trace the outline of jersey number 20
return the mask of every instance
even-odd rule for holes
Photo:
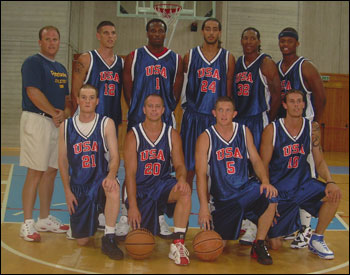
[[[150,175],[159,176],[161,168],[161,164],[159,163],[147,163],[145,166],[144,175]]]

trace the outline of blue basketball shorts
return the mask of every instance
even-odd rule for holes
[[[184,154],[186,169],[189,171],[195,171],[195,152],[196,142],[198,137],[202,133],[208,128],[216,123],[216,119],[213,115],[209,115],[193,112],[189,110],[186,110],[182,118],[181,133],[182,142]]]
[[[223,240],[234,240],[238,239],[243,219],[248,217],[253,223],[257,224],[259,218],[266,210],[270,203],[276,202],[276,198],[268,199],[265,193],[260,194],[260,183],[255,180],[251,180],[241,187],[234,195],[231,199],[224,201],[214,201],[214,211],[212,211],[214,230],[221,235]]]
[[[281,192],[278,197],[278,203],[277,210],[280,216],[281,217],[277,217],[277,224],[270,228],[268,234],[269,238],[275,238],[281,236],[288,235],[298,230],[301,226],[300,219],[299,208],[304,209],[314,217],[318,217],[318,214],[323,202],[321,201],[325,196],[325,184],[315,179],[312,178],[300,184],[302,185],[296,191],[290,192]]]
[[[153,235],[158,235],[160,232],[159,219],[159,215],[166,213],[169,218],[173,217],[174,212],[176,203],[168,203],[168,199],[171,191],[177,182],[176,178],[170,177],[166,179],[160,179],[153,185],[154,187],[144,191],[137,190],[137,203],[141,216],[141,227],[147,229],[152,232]],[[126,199],[126,207],[129,209],[128,199]]]
[[[247,126],[251,132],[254,139],[254,143],[257,150],[258,152],[260,148],[261,139],[263,130],[268,124],[269,123],[268,118],[266,112],[261,113],[261,114],[254,116],[242,118],[234,118],[234,121],[238,123],[243,124]]]

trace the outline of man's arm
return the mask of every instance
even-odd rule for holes
[[[131,53],[126,57],[125,61],[123,73],[123,86],[124,96],[126,103],[130,109],[131,98],[132,96],[133,82],[131,73],[133,58],[133,53]]]
[[[270,184],[265,168],[261,159],[256,149],[254,144],[253,137],[248,127],[246,127],[246,131],[247,145],[250,158],[254,170],[261,182],[261,186],[260,190],[261,194],[265,188],[266,192],[266,196],[267,198],[276,197],[277,195],[277,189]]]
[[[58,155],[58,164],[61,177],[65,194],[68,210],[70,215],[74,213],[75,209],[74,205],[77,206],[78,204],[76,199],[74,195],[71,191],[69,181],[69,176],[68,169],[69,167],[67,155],[67,151],[64,134],[65,128],[65,123],[61,123],[59,130]]]
[[[321,177],[325,180],[327,184],[325,192],[327,198],[332,202],[338,202],[341,198],[341,192],[339,187],[335,183],[331,176],[331,174],[324,158],[322,149],[321,144],[321,135],[320,128],[318,123],[314,121],[312,124],[312,152],[315,163],[316,170]]]
[[[227,77],[227,96],[231,98],[232,97],[233,85],[234,77],[235,63],[235,59],[233,55],[231,54],[229,54],[228,66]]]
[[[197,193],[200,205],[199,215],[198,220],[199,226],[205,230],[210,230],[210,222],[212,219],[208,206],[208,197],[207,174],[208,158],[209,140],[208,133],[204,132],[198,137],[196,144],[195,157],[196,182],[197,188]]]
[[[266,77],[267,81],[267,84],[270,92],[271,98],[269,116],[270,121],[272,121],[276,118],[279,108],[281,104],[281,83],[276,65],[270,58],[266,57],[265,58],[261,66],[261,70],[262,74]]]
[[[116,130],[114,122],[112,119],[108,119],[107,122],[105,130],[105,136],[108,148],[109,154],[109,172],[107,176],[102,183],[106,190],[110,192],[114,189],[115,189],[117,183],[116,181],[116,177],[118,172],[120,161],[118,149],[118,144],[116,134]]]
[[[84,82],[90,65],[91,58],[89,53],[85,53],[81,55],[80,55],[78,59],[74,64],[73,72],[72,77],[72,90],[71,94],[72,106],[71,114],[73,115],[75,112],[77,108],[77,101],[78,93]]]
[[[172,138],[172,153],[171,151],[172,162],[175,169],[176,178],[179,184],[180,183],[185,185],[186,186],[182,186],[188,191],[186,188],[187,185],[189,189],[188,183],[186,181],[187,171],[185,165],[183,152],[182,147],[182,142],[181,138],[179,134],[176,130],[172,129],[172,134],[171,132]]]
[[[181,95],[184,78],[183,66],[183,62],[181,57],[182,56],[178,55],[179,59],[178,60],[178,67],[177,72],[173,89],[174,96],[176,100],[176,103],[178,103],[180,99]]]
[[[326,104],[326,94],[321,77],[319,73],[312,63],[308,61],[304,61],[302,65],[302,73],[304,81],[305,84],[307,89],[312,92],[314,108],[315,113],[314,120],[318,122],[320,122],[320,118],[322,114]]]
[[[260,151],[260,156],[262,160],[266,173],[267,177],[269,177],[269,164],[271,160],[273,152],[273,135],[274,129],[272,124],[269,124],[263,131],[261,140]]]
[[[141,220],[141,215],[138,208],[136,194],[136,177],[137,167],[138,163],[137,162],[136,139],[133,131],[131,129],[125,137],[124,152],[128,152],[124,154],[125,178],[126,188],[127,192],[127,196],[129,204],[128,217],[130,226],[134,229],[140,228]]]

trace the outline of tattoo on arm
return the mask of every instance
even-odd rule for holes
[[[74,68],[74,72],[79,73],[81,73],[82,72],[84,67],[83,63],[82,63],[78,61],[76,61],[75,64]]]
[[[318,123],[313,123],[312,132],[312,146],[315,147],[319,147],[320,152],[322,152],[321,140],[320,131],[320,127]]]

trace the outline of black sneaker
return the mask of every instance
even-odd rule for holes
[[[102,237],[102,245],[101,249],[103,253],[107,255],[108,257],[112,259],[117,260],[123,259],[124,254],[123,253],[118,247],[116,243],[115,236],[115,234],[106,234],[106,235]]]
[[[256,241],[256,239],[253,243],[251,251],[251,257],[257,259],[259,263],[263,264],[264,265],[271,265],[272,263],[272,259],[268,251],[264,241]]]

